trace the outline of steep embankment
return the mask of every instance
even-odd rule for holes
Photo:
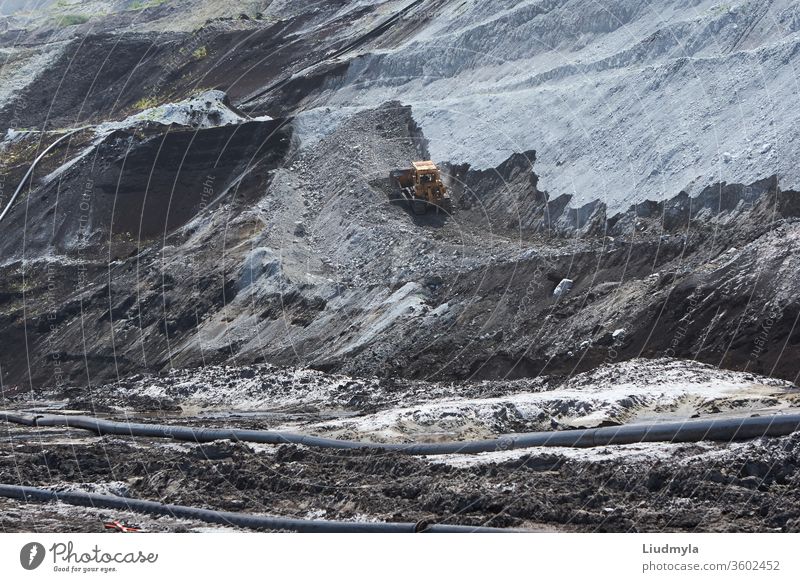
[[[598,198],[615,211],[646,199],[661,200],[686,189],[691,195],[718,181],[749,183],[777,173],[786,187],[800,186],[796,163],[800,148],[795,136],[798,123],[796,73],[800,57],[800,5],[789,0],[731,2],[722,4],[708,0],[649,2],[639,1],[500,2],[484,0],[475,2],[424,2],[404,18],[401,26],[414,28],[410,36],[384,42],[352,59],[345,74],[332,81],[313,99],[306,98],[304,108],[365,106],[391,98],[413,105],[416,118],[431,141],[431,152],[435,159],[469,163],[478,168],[493,168],[513,153],[536,148],[539,155],[538,172],[545,188],[556,195],[570,194],[577,206]]]
[[[166,18],[176,18],[194,2],[100,16],[68,30],[45,21],[32,27],[23,48],[9,31],[0,38],[6,61],[1,73],[15,88],[0,94],[0,128],[92,125],[43,159],[24,194],[3,222],[0,328],[11,347],[2,357],[3,381],[14,387],[69,381],[94,384],[134,371],[225,362],[270,361],[366,374],[470,378],[566,374],[637,356],[677,356],[794,379],[797,373],[798,200],[782,145],[794,143],[791,83],[779,83],[795,63],[796,27],[793,2],[741,3],[722,9],[704,2],[666,3],[655,17],[649,4],[630,1],[607,6],[575,0],[564,3],[441,2],[327,3],[313,11],[294,3],[272,3],[258,18],[213,20],[192,31],[162,31]],[[415,217],[394,202],[387,174],[415,158],[432,156],[445,167],[455,200],[455,215]],[[10,132],[2,143],[3,196],[54,134]],[[749,122],[763,119],[774,140],[737,125],[738,114]],[[771,91],[767,120],[759,82],[778,83],[783,93]],[[720,135],[733,140],[726,157],[714,158]],[[571,292],[555,298],[553,291],[563,278],[573,280]],[[761,143],[748,159],[735,148]],[[230,100],[199,89],[224,88]],[[731,174],[707,173],[717,161]]]
[[[366,374],[464,378],[490,378],[566,374],[641,355],[682,357],[796,379],[798,263],[797,193],[781,191],[773,179],[745,187],[727,186],[694,199],[683,195],[664,203],[643,204],[607,219],[601,206],[588,219],[538,191],[531,167],[532,154],[512,157],[494,172],[451,168],[455,213],[416,217],[396,201],[387,179],[389,170],[426,155],[427,142],[406,106],[390,104],[351,116],[311,147],[290,147],[294,120],[246,121],[227,109],[228,125],[196,129],[168,127],[138,118],[79,147],[77,158],[57,169],[9,215],[4,276],[11,286],[3,301],[3,333],[28,347],[29,359],[8,358],[3,364],[6,383],[22,385],[68,380],[98,382],[143,369],[265,361]],[[55,210],[55,202],[79,209],[89,184],[89,231],[79,215]],[[574,282],[569,294],[554,296],[555,286],[566,277]],[[52,227],[74,235],[49,238]]]

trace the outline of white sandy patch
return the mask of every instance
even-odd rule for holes
[[[625,423],[689,418],[694,415],[731,410],[743,415],[749,412],[783,409],[798,404],[800,396],[790,383],[758,378],[748,374],[739,374],[692,363],[663,360],[654,362],[640,360],[601,368],[594,372],[579,375],[554,390],[489,398],[449,398],[408,407],[392,409],[365,416],[318,423],[312,427],[315,431],[330,434],[366,436],[380,441],[430,438],[436,440],[447,436],[461,438],[496,435],[502,433],[596,426],[604,422]]]

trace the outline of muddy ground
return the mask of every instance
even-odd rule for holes
[[[0,445],[0,482],[62,489],[75,489],[223,510],[303,518],[447,523],[554,531],[800,531],[800,435],[731,443],[652,443],[584,449],[536,448],[470,455],[410,457],[392,453],[322,450],[293,445],[260,445],[223,441],[202,445],[152,438],[97,437],[83,430],[41,429],[5,424]],[[789,383],[675,360],[652,363],[642,360],[564,379],[443,383],[354,378],[264,365],[176,371],[165,376],[138,376],[88,395],[79,390],[49,393],[37,402],[26,393],[3,400],[6,408],[33,413],[94,414],[108,419],[195,426],[282,430],[378,442],[438,441],[490,437],[509,432],[620,424],[627,422],[796,412],[800,390]],[[12,503],[1,524],[8,531],[37,527],[62,531],[95,531],[104,513],[48,504],[39,527],[27,521],[39,514],[36,504],[21,509],[16,502]],[[201,524],[139,516],[134,519],[149,531],[196,531]]]
[[[668,454],[635,455],[636,446],[630,451],[599,450],[593,460],[570,459],[557,451],[524,455],[509,461],[462,466],[388,454],[318,451],[290,445],[257,447],[227,442],[204,446],[103,437],[81,442],[59,442],[57,431],[46,431],[29,443],[24,429],[10,428],[3,437],[16,441],[0,458],[0,478],[4,482],[86,489],[86,483],[121,481],[117,491],[133,497],[208,508],[306,518],[396,521],[430,520],[434,522],[561,531],[800,531],[800,438],[796,435],[728,447],[713,445],[660,445]],[[19,507],[17,503],[5,501],[0,526],[5,531],[98,531],[99,517],[119,514],[67,508],[56,505]],[[147,531],[181,531],[199,526],[166,519],[135,518]]]

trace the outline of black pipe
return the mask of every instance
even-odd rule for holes
[[[397,443],[385,444],[333,439],[286,432],[223,428],[207,428],[109,421],[86,416],[54,415],[27,416],[0,411],[0,419],[29,426],[63,426],[88,430],[100,435],[116,435],[164,438],[201,443],[219,440],[230,440],[268,444],[297,444],[311,447],[362,450],[379,452],[388,451],[409,455],[469,454],[542,446],[573,447],[587,447],[652,442],[682,442],[715,441],[727,442],[766,436],[784,436],[800,430],[800,414],[782,414],[741,418],[726,418],[558,431],[508,434],[497,438],[472,441],[453,441],[437,443]]]
[[[72,130],[57,139],[52,143],[42,152],[35,159],[30,166],[4,208],[0,214],[0,221],[2,221],[13,205],[17,197],[31,176],[36,166],[46,155],[63,141],[82,130],[86,128],[84,127]]]
[[[20,499],[27,502],[36,501],[45,502],[58,501],[77,506],[114,509],[193,520],[252,529],[282,530],[309,533],[492,533],[514,530],[477,526],[461,526],[455,525],[401,522],[356,522],[298,519],[220,511],[127,498],[109,495],[75,491],[60,492],[48,489],[4,484],[0,484],[0,497]]]

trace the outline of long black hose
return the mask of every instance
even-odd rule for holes
[[[741,418],[706,419],[691,421],[605,427],[588,429],[508,434],[497,438],[471,441],[454,441],[434,443],[397,443],[385,444],[333,439],[286,432],[225,428],[207,428],[109,421],[87,416],[53,415],[30,416],[0,411],[0,419],[28,426],[47,427],[61,426],[88,430],[100,435],[118,435],[168,438],[199,443],[221,440],[229,440],[270,444],[297,444],[311,447],[376,451],[388,451],[409,455],[471,454],[541,446],[556,447],[585,447],[652,442],[683,442],[716,441],[728,442],[765,436],[784,436],[800,430],[800,414],[782,414]]]
[[[57,139],[36,157],[10,198],[4,209],[0,213],[0,220],[1,222],[12,207],[17,197],[29,179],[38,163],[52,150],[62,142],[85,128],[77,128],[66,133]]]
[[[88,430],[100,435],[114,435],[160,437],[200,443],[218,440],[233,440],[272,444],[294,443],[314,447],[376,451],[390,451],[410,455],[432,455],[458,453],[475,453],[541,446],[584,447],[664,441],[672,442],[720,441],[725,442],[767,436],[784,436],[800,430],[800,414],[715,419],[549,432],[523,433],[476,441],[410,444],[380,444],[332,439],[283,432],[231,429],[215,429],[109,421],[85,416],[53,415],[31,416],[2,412],[0,417],[8,422],[37,427],[63,426]],[[303,532],[473,532],[504,531],[493,528],[405,523],[370,523],[303,520],[225,512],[82,492],[60,492],[30,487],[0,484],[0,496],[39,501],[62,501],[68,504],[143,512],[248,528],[298,531]]]
[[[401,522],[357,522],[297,519],[220,511],[127,498],[109,495],[75,491],[62,492],[34,487],[0,484],[0,497],[20,499],[27,502],[34,501],[45,502],[58,501],[72,505],[88,507],[122,510],[157,515],[164,515],[180,518],[251,529],[278,530],[312,533],[486,533],[512,531],[491,527]]]

